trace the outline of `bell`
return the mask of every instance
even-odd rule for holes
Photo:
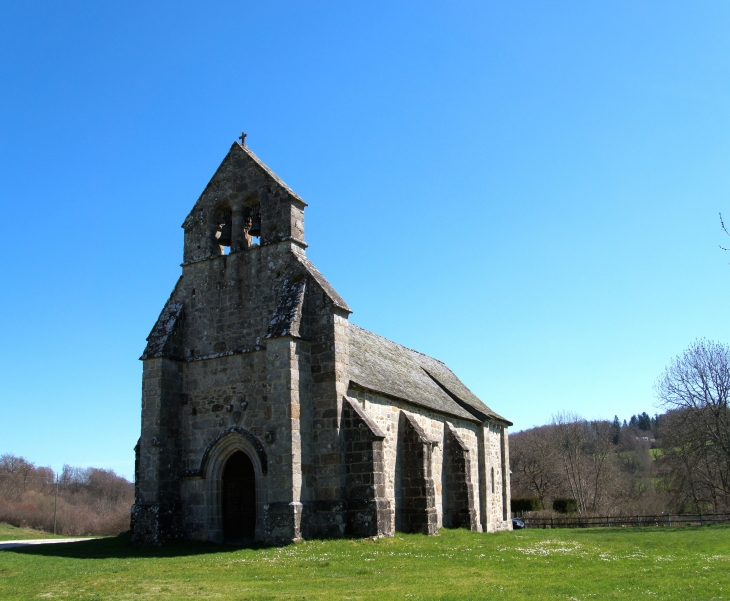
[[[248,232],[250,236],[257,236],[257,237],[261,235],[261,220],[260,213],[256,212],[251,216],[252,220],[251,226]]]
[[[218,244],[222,246],[231,246],[232,229],[232,225],[230,221],[227,221],[222,227],[218,239]]]

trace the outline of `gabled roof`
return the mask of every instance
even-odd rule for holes
[[[345,300],[341,297],[329,282],[317,269],[313,264],[306,256],[296,253],[295,254],[296,258],[302,266],[306,269],[309,274],[323,290],[337,308],[341,309],[350,313],[352,312]]]
[[[171,350],[168,347],[171,337],[183,310],[183,302],[168,300],[156,323],[147,339],[147,345],[140,359],[149,359],[163,356]]]
[[[188,221],[194,213],[202,199],[226,165],[236,155],[242,155],[248,159],[275,183],[283,189],[293,198],[307,207],[307,203],[297,194],[256,155],[253,151],[237,142],[234,142],[228,152],[211,178],[183,223],[182,227],[186,227]]]
[[[350,323],[350,380],[355,385],[437,411],[465,419],[482,422],[491,419],[512,425],[509,421],[493,411],[473,394],[446,365],[439,361],[400,345]]]
[[[274,338],[288,335],[299,336],[306,285],[304,274],[299,274],[290,279],[285,280],[273,315],[268,327],[266,338]],[[347,304],[328,281],[304,255],[296,252],[292,253],[297,261],[336,307],[349,313],[352,313]]]
[[[175,327],[183,312],[183,303],[176,300],[177,292],[182,280],[182,276],[180,276],[177,281],[160,314],[152,330],[147,338],[147,344],[140,359],[147,359],[164,356],[171,351],[170,344],[172,340]]]
[[[289,335],[296,336],[300,335],[299,327],[301,323],[301,315],[306,285],[306,281],[301,275],[300,278],[285,282],[275,310],[267,331],[266,338],[274,338]]]

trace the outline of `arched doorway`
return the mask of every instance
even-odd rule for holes
[[[222,502],[223,532],[224,542],[234,544],[241,544],[253,541],[255,532],[256,518],[256,487],[254,467],[249,457],[243,451],[237,451],[227,461],[224,469],[222,483]]]

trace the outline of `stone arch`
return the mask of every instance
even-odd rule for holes
[[[211,441],[204,452],[198,473],[193,475],[198,475],[205,477],[207,466],[213,451],[222,439],[233,434],[237,434],[245,438],[251,445],[254,451],[258,456],[261,467],[262,474],[267,474],[268,470],[268,462],[266,450],[260,440],[248,430],[240,426],[232,426],[218,434],[213,441]]]
[[[256,481],[256,523],[254,540],[258,541],[263,540],[265,506],[268,498],[266,453],[261,444],[255,436],[243,428],[239,427],[232,427],[218,435],[205,451],[200,470],[203,479],[208,508],[207,529],[212,540],[219,543],[223,543],[222,488],[223,471],[229,458],[235,453],[240,451],[246,454],[253,464]]]

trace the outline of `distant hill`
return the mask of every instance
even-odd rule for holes
[[[134,484],[110,470],[95,468],[76,468],[65,465],[57,483],[55,476],[50,467],[39,467],[22,457],[7,454],[0,456],[0,522],[18,527],[53,532],[55,517],[56,532],[67,536],[90,535],[114,535],[129,529],[130,508],[134,501]]]

